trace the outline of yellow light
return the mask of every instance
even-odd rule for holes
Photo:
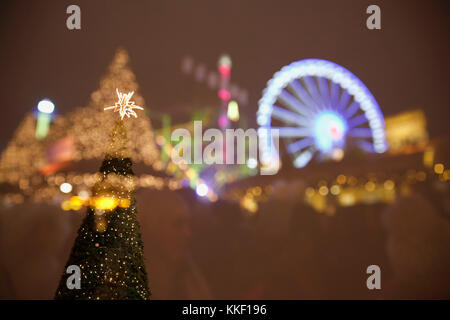
[[[252,197],[244,196],[241,201],[241,206],[251,213],[256,213],[258,209],[258,205],[257,203]]]
[[[337,180],[338,184],[343,184],[345,183],[347,179],[345,175],[341,174],[339,176],[338,174]]]
[[[355,177],[351,176],[348,178],[348,184],[352,186],[356,185],[357,183],[357,179]]]
[[[91,200],[90,204],[97,209],[104,210],[113,210],[118,204],[118,199],[117,199],[110,197],[94,197],[96,198],[91,198]]]
[[[340,192],[340,187],[337,185],[333,185],[330,189],[331,194],[336,195],[338,195]]]
[[[433,164],[434,160],[434,148],[430,147],[426,149],[423,156],[423,162],[426,167],[431,168]]]
[[[321,194],[315,194],[311,199],[310,203],[313,208],[318,212],[323,212],[326,208],[326,199],[325,197],[320,195]]]
[[[119,207],[124,208],[128,208],[130,205],[130,200],[126,198],[122,198],[124,199],[120,199],[119,202]]]
[[[444,165],[440,163],[438,163],[434,165],[434,170],[436,174],[442,174],[444,171]]]
[[[426,173],[424,171],[420,171],[416,173],[416,179],[419,181],[425,181],[426,179]]]
[[[365,189],[370,192],[374,191],[376,186],[374,182],[370,181],[368,181],[365,185]]]
[[[262,191],[261,187],[257,186],[258,187],[253,188],[253,194],[256,196],[260,196],[262,192]]]
[[[70,201],[71,205],[76,206],[81,206],[85,203],[84,202],[79,196],[72,196],[70,199]]]
[[[315,193],[315,192],[314,188],[310,187],[308,187],[305,192],[306,196],[308,197],[312,197]]]
[[[332,156],[333,160],[337,161],[341,161],[343,159],[344,153],[343,149],[339,148],[337,148],[332,151]]]
[[[347,192],[342,192],[339,196],[339,201],[342,206],[351,206],[355,204],[356,200],[356,196],[355,196],[354,192],[350,191],[345,191]]]
[[[326,196],[328,193],[329,192],[327,187],[325,186],[321,186],[319,189],[319,194],[323,196]]]
[[[239,112],[238,103],[235,101],[230,101],[228,105],[227,115],[230,120],[233,121],[238,121],[239,119]]]
[[[444,181],[445,180],[450,180],[450,170],[445,170],[443,174]]]
[[[66,200],[67,201],[63,201],[61,205],[61,207],[64,211],[68,211],[71,210],[71,205],[70,201]]]
[[[384,188],[387,190],[393,190],[395,186],[395,183],[391,180],[386,180],[384,183]]]

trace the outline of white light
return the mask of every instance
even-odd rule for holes
[[[199,196],[203,197],[206,196],[209,190],[208,186],[205,184],[203,183],[199,183],[201,184],[197,185],[196,192]]]
[[[45,99],[39,102],[37,107],[39,111],[43,113],[47,113],[49,114],[53,113],[55,107],[53,103],[49,100]]]
[[[85,190],[81,190],[83,191],[80,191],[78,195],[80,198],[81,199],[85,201],[89,199],[89,192]]]
[[[132,115],[133,116],[137,119],[137,115],[136,113],[133,109],[145,110],[141,106],[136,106],[134,101],[130,101],[130,100],[134,93],[134,91],[132,91],[126,94],[120,92],[116,87],[116,92],[118,97],[118,101],[116,102],[114,106],[105,107],[104,110],[112,110],[115,112],[119,112],[122,121],[126,115],[129,119]]]
[[[72,185],[69,183],[62,183],[60,186],[60,188],[61,192],[66,193],[70,193],[72,190]]]
[[[248,168],[253,169],[257,167],[257,160],[253,158],[249,158],[247,162],[247,164]]]

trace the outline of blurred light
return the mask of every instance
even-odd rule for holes
[[[306,188],[306,189],[305,193],[307,197],[312,197],[315,193],[315,192],[314,188],[310,187]]]
[[[338,184],[343,184],[345,183],[347,179],[345,175],[341,174],[339,176],[338,174],[337,180]]]
[[[72,190],[72,185],[69,183],[62,183],[60,186],[60,191],[64,193],[70,193]]]
[[[426,179],[426,173],[424,171],[420,171],[416,173],[416,179],[419,181],[425,181]]]
[[[442,174],[444,171],[444,165],[440,163],[438,163],[434,165],[434,170],[436,174]]]
[[[450,170],[445,170],[443,174],[444,181],[445,180],[450,180]]]
[[[54,109],[55,108],[53,103],[49,100],[48,99],[44,99],[39,102],[37,107],[40,112],[49,114],[53,113]]]
[[[423,162],[426,167],[431,168],[433,164],[434,160],[434,148],[430,147],[426,149],[423,156]]]
[[[247,160],[247,164],[248,168],[253,169],[255,169],[257,167],[257,163],[258,164],[256,159],[254,158],[250,158]]]
[[[196,187],[196,191],[197,195],[201,196],[202,197],[206,196],[208,193],[209,189],[207,185],[203,183],[201,183]]]
[[[314,134],[316,145],[321,151],[325,152],[329,152],[332,148],[336,142],[340,142],[344,138],[347,127],[346,123],[342,117],[338,113],[331,111],[326,111],[318,114],[314,121]]]
[[[365,185],[365,189],[370,192],[374,191],[376,186],[374,182],[370,181],[368,181]]]
[[[94,197],[96,198],[91,198],[90,205],[94,207],[96,208],[94,209],[107,210],[113,210],[118,204],[118,199],[110,197]]]
[[[310,150],[305,150],[307,151],[303,151],[294,161],[294,166],[297,168],[301,168],[305,167],[307,163],[311,160],[313,156],[313,152]]]
[[[356,200],[356,198],[354,192],[350,191],[345,191],[347,192],[342,192],[339,196],[339,201],[342,206],[351,206],[355,204]]]
[[[221,100],[225,100],[226,101],[230,99],[230,92],[228,90],[224,89],[220,89],[218,92],[218,96]]]
[[[230,101],[228,105],[227,115],[230,120],[233,121],[238,121],[239,119],[239,112],[238,103],[235,101]]]
[[[37,139],[42,139],[46,137],[49,130],[51,119],[51,115],[48,113],[42,113],[42,112],[37,115],[37,122],[35,135]]]
[[[130,200],[126,198],[122,198],[124,199],[120,199],[119,202],[119,207],[124,208],[126,208],[130,206]]]
[[[341,161],[343,159],[344,153],[343,149],[341,148],[335,148],[334,150],[333,148],[332,156],[333,160],[337,161]]]
[[[327,187],[325,186],[321,186],[319,189],[319,194],[323,196],[326,196],[328,193],[329,192]]]
[[[224,114],[220,116],[218,120],[218,123],[221,128],[224,128],[228,126],[229,121],[227,115]]]
[[[355,177],[351,176],[348,178],[348,184],[352,186],[356,185],[357,183],[357,179]]]
[[[330,189],[331,194],[336,195],[338,195],[340,192],[340,187],[337,185],[333,185]]]
[[[258,205],[256,201],[251,197],[248,196],[244,196],[241,200],[240,205],[250,213],[256,213],[258,210]]]
[[[262,191],[261,187],[258,186],[252,189],[254,190],[252,191],[255,196],[260,196],[262,192]]]
[[[218,62],[218,66],[227,66],[231,68],[232,62],[230,56],[226,54],[222,54],[224,55],[221,55]]]
[[[229,77],[230,73],[231,70],[229,66],[225,65],[221,65],[218,67],[219,73],[220,73],[222,77]]]
[[[84,203],[84,200],[77,196],[72,196],[70,199],[70,203],[73,208],[79,208],[74,210],[79,210]]]
[[[393,190],[395,186],[395,183],[391,180],[386,180],[384,183],[384,188],[387,190]]]
[[[61,205],[61,207],[64,211],[68,211],[71,210],[71,205],[70,201],[66,200],[67,201],[63,201]]]
[[[80,191],[78,195],[80,199],[84,200],[82,201],[86,201],[88,200],[90,195],[88,191],[84,190],[83,190],[81,191]]]

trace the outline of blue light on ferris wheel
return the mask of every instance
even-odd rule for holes
[[[333,146],[340,145],[343,143],[347,129],[347,125],[344,119],[338,113],[331,111],[325,111],[318,114],[315,118],[313,127],[315,143],[318,149],[319,149],[323,152],[327,153],[332,150]]]

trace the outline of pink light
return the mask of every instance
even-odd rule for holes
[[[229,122],[229,120],[226,114],[224,114],[220,116],[218,120],[218,123],[221,128],[226,128],[228,126]]]
[[[219,65],[218,69],[220,74],[221,74],[222,77],[228,78],[230,75],[230,71],[231,69],[229,65],[227,65],[221,64],[223,65]]]
[[[224,89],[220,89],[218,92],[218,95],[221,100],[225,100],[226,101],[230,99],[230,92],[228,90]]]

